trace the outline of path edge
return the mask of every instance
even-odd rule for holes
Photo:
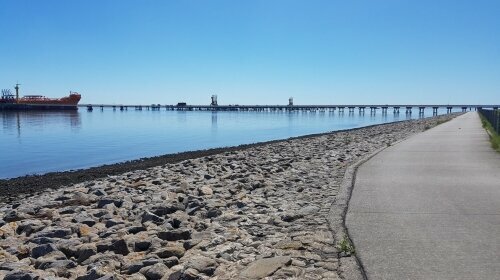
[[[425,132],[425,130],[409,135],[404,138],[394,142],[387,146],[379,148],[347,167],[340,185],[338,193],[331,206],[327,219],[328,225],[333,235],[334,246],[337,246],[338,242],[344,238],[347,237],[349,243],[353,246],[354,245],[345,222],[346,215],[348,211],[349,203],[355,183],[358,169],[360,166],[381,152],[388,148],[407,140],[417,134]],[[342,279],[349,280],[368,280],[364,267],[356,252],[347,256],[339,256],[339,274]],[[445,122],[447,122],[463,114],[457,114]],[[443,123],[435,125],[438,126]]]
[[[389,146],[382,147],[365,156],[361,159],[347,167],[338,192],[330,208],[327,220],[331,233],[332,231],[335,247],[338,243],[338,242],[346,237],[351,245],[353,244],[352,239],[350,238],[348,230],[345,224],[345,219],[348,209],[349,203],[355,183],[357,171],[360,166],[382,151],[407,139],[414,135],[414,134],[406,138],[396,141]],[[362,263],[355,252],[348,256],[340,257],[339,269],[339,273],[342,279],[351,280],[368,280]]]

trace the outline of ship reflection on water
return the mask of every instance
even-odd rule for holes
[[[19,138],[24,130],[33,130],[42,129],[46,126],[56,126],[59,128],[65,128],[67,127],[73,130],[78,130],[81,126],[80,112],[76,111],[38,111],[28,110],[26,111],[0,111],[2,126],[3,130],[8,133],[17,133]]]

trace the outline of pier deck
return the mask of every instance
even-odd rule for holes
[[[158,110],[187,111],[333,111],[337,110],[342,113],[346,107],[349,113],[354,113],[356,107],[360,113],[364,113],[366,108],[370,108],[370,113],[373,114],[380,110],[383,114],[387,114],[390,108],[395,113],[399,113],[400,109],[404,109],[406,114],[412,114],[414,108],[417,109],[419,114],[424,114],[426,108],[432,109],[433,113],[436,114],[439,108],[445,108],[449,114],[454,109],[459,109],[463,112],[476,110],[480,108],[489,108],[498,109],[500,105],[469,105],[465,104],[445,105],[441,104],[413,105],[404,104],[400,105],[395,104],[391,105],[355,105],[351,104],[339,105],[214,105],[166,105],[156,104],[146,105],[134,104],[130,105],[118,104],[80,104],[79,107],[85,107],[89,110],[96,108],[112,108],[115,110]]]

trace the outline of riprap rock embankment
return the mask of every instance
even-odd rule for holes
[[[129,279],[258,279],[265,277],[272,279],[338,279],[344,272],[340,259],[349,256],[339,251],[334,232],[343,229],[330,227],[327,219],[345,173],[346,167],[370,153],[452,117],[440,117],[381,125],[308,138],[293,139],[180,162],[82,183],[18,199],[15,203],[0,205],[0,276],[10,279]]]

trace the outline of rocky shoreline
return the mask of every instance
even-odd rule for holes
[[[334,205],[348,167],[375,151],[454,117],[454,114],[424,119],[399,122],[315,136],[292,139],[223,152],[78,183],[55,189],[47,189],[35,194],[11,197],[9,202],[0,202],[0,277],[7,279],[149,279],[352,279],[359,275],[349,263],[355,262],[347,240],[342,240],[343,227],[330,221],[332,213],[342,213],[345,209],[331,209],[346,205]]]
[[[54,172],[38,175],[30,175],[7,179],[0,179],[0,202],[9,202],[17,200],[20,197],[30,196],[48,189],[54,189],[109,176],[118,175],[131,171],[140,170],[167,164],[177,163],[186,160],[199,158],[228,152],[239,151],[252,148],[290,140],[314,138],[319,136],[333,134],[331,132],[300,136],[282,140],[276,140],[242,145],[201,150],[189,151],[140,159],[76,170],[58,172]],[[361,128],[345,130],[347,131],[353,131]]]

